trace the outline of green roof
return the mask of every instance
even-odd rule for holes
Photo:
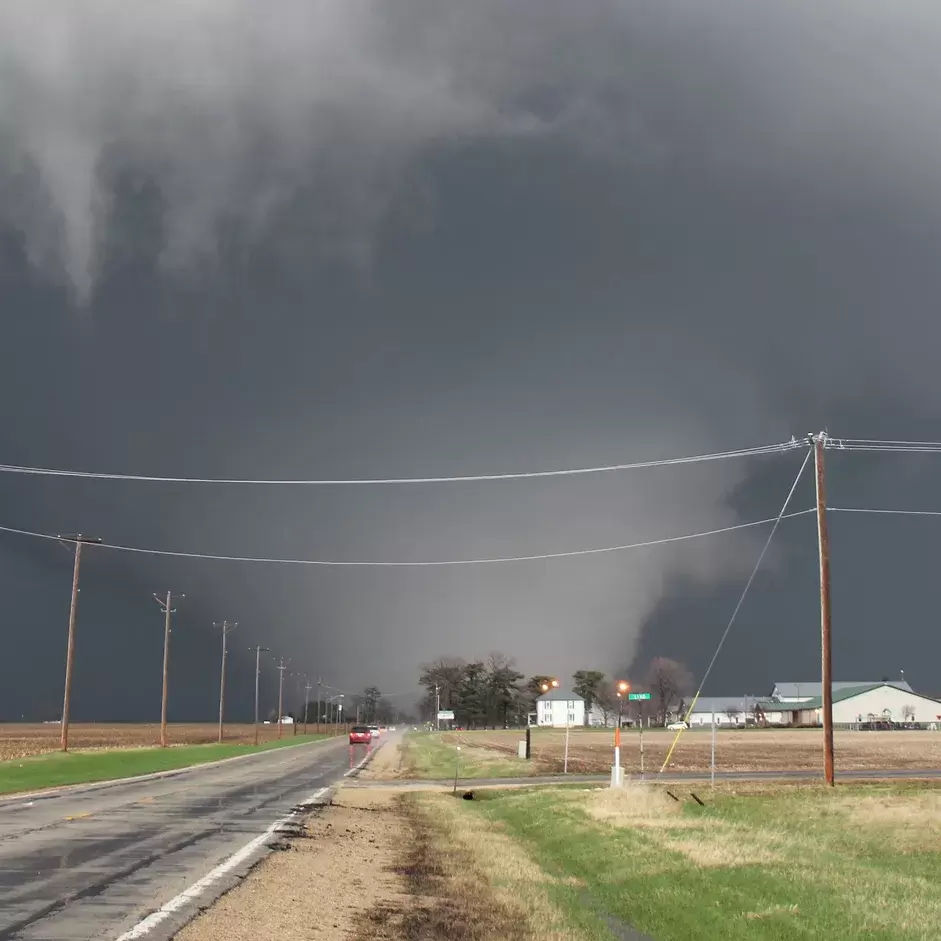
[[[772,700],[760,702],[763,711],[798,711],[821,708],[822,704],[822,698],[818,696],[795,702],[780,702]],[[890,682],[879,682],[835,690],[832,696],[832,702],[836,703],[879,688],[886,686],[905,692],[910,692]]]

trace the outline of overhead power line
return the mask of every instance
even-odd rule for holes
[[[785,518],[817,512],[813,509],[791,513],[786,512],[788,507],[811,456],[811,451],[808,450],[784,501],[778,516],[773,520],[774,524],[758,556],[731,615],[684,718],[685,723],[689,723],[691,715],[739,613],[781,522]],[[660,769],[661,775],[666,768],[682,732],[680,728],[671,745]]]
[[[828,512],[835,512],[865,514],[892,515],[928,517],[934,517],[941,516],[941,511],[917,510],[893,509],[863,508],[828,507]]]
[[[882,453],[890,452],[895,453],[941,453],[941,442],[893,440],[836,438],[827,437],[825,444],[828,449]]]
[[[329,560],[238,556],[170,550],[105,543],[98,544],[100,548],[124,552],[168,557],[265,564],[281,564],[340,567],[426,567],[476,565],[533,561],[603,554],[668,544],[730,532],[778,522],[782,519],[801,516],[814,512],[812,508],[775,517],[738,524],[706,531],[691,533],[622,545],[529,555],[467,559],[403,561],[399,560]],[[0,532],[43,539],[52,539],[63,541],[63,537],[0,525]]]
[[[185,484],[274,485],[361,485],[472,482],[584,475],[654,467],[697,463],[783,452],[806,446],[806,442],[793,439],[786,442],[743,449],[682,457],[600,466],[526,472],[447,476],[379,478],[325,479],[264,479],[183,477],[96,472],[9,464],[0,464],[0,473],[120,481]]]

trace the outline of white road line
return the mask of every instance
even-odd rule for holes
[[[344,778],[350,775],[361,768],[369,759],[373,753],[367,751],[367,754],[353,767],[343,773]],[[377,747],[376,751],[378,751]]]
[[[162,907],[145,918],[132,928],[118,937],[115,941],[131,941],[144,937],[164,921],[188,904],[198,899],[222,878],[248,859],[281,827],[293,820],[302,811],[293,811],[274,823],[260,835],[249,842],[184,891],[166,903]],[[305,804],[314,804],[330,791],[330,787],[323,787],[306,799]]]

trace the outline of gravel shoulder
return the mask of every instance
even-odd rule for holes
[[[344,788],[337,793],[333,803],[310,815],[296,835],[285,840],[237,886],[175,936],[181,941],[256,941],[260,938],[277,938],[281,941],[308,939],[327,941],[385,935],[365,930],[370,911],[410,908],[407,879],[396,871],[399,855],[409,836],[409,826],[394,793]]]

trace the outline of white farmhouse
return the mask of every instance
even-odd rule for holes
[[[560,728],[580,726],[584,725],[585,717],[585,706],[583,698],[570,691],[558,688],[550,690],[537,698],[536,702],[537,716],[537,726]]]

